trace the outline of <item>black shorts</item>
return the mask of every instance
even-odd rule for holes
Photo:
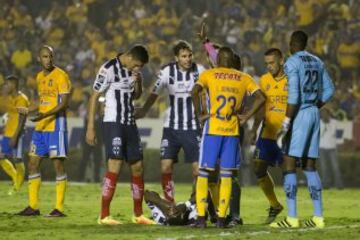
[[[143,153],[140,139],[138,129],[136,125],[124,125],[119,123],[113,122],[103,122],[103,137],[105,145],[106,155],[107,159],[111,159],[124,160],[130,163],[132,163],[143,159]]]
[[[160,149],[160,153],[161,159],[171,159],[175,162],[179,161],[178,160],[178,154],[181,148],[182,148],[185,154],[185,162],[190,163],[197,162],[199,158],[199,151],[201,139],[201,130],[176,130],[169,128],[164,128],[161,143]]]

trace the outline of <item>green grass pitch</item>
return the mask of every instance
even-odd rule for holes
[[[132,211],[132,201],[129,183],[119,183],[112,204],[111,212],[114,217],[123,221],[125,225],[115,226],[99,226],[96,222],[100,205],[100,184],[69,184],[65,204],[66,213],[68,217],[60,219],[50,219],[43,217],[19,217],[12,215],[27,206],[27,190],[26,184],[20,193],[12,196],[6,195],[9,187],[9,182],[0,182],[0,239],[29,239],[33,240],[42,239],[62,239],[66,240],[79,239],[85,240],[89,239],[94,240],[101,239],[108,240],[131,239],[135,240],[146,239],[171,240],[180,239],[270,239],[317,239],[321,240],[332,239],[360,239],[360,190],[356,189],[336,190],[327,190],[323,191],[326,221],[327,227],[322,230],[318,230],[302,228],[295,230],[274,230],[262,224],[266,215],[267,203],[263,195],[257,187],[245,187],[242,191],[241,212],[245,225],[230,229],[218,229],[209,224],[208,228],[203,230],[184,227],[144,226],[135,225],[130,222]],[[54,183],[43,183],[40,192],[40,209],[42,215],[46,214],[51,211],[55,200],[55,188]],[[300,219],[305,219],[311,215],[312,207],[307,188],[301,187],[298,193],[298,210]],[[188,198],[191,188],[190,184],[176,184],[176,199],[183,202]],[[145,188],[160,192],[160,184],[147,184]],[[281,201],[285,206],[285,199],[281,188],[275,189]],[[145,214],[150,215],[144,203]],[[280,217],[286,216],[285,210]]]

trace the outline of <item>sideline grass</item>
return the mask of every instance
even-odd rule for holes
[[[266,214],[267,202],[258,188],[254,187],[243,188],[241,205],[242,216],[246,225],[231,229],[220,230],[211,226],[205,230],[193,229],[186,227],[141,226],[130,223],[132,211],[132,201],[129,183],[119,183],[112,205],[112,215],[127,224],[113,227],[96,225],[96,221],[100,205],[100,184],[86,184],[82,185],[70,183],[66,197],[65,206],[67,217],[62,219],[50,219],[43,217],[19,217],[12,215],[27,206],[27,189],[25,185],[21,192],[13,196],[6,195],[10,182],[0,182],[0,239],[29,239],[33,240],[42,239],[62,239],[66,240],[81,239],[89,239],[94,240],[101,239],[108,240],[131,239],[135,240],[146,239],[170,240],[181,239],[301,239],[360,239],[360,189],[332,190],[323,191],[324,199],[324,205],[327,227],[323,230],[311,230],[303,228],[298,230],[274,230],[261,224],[265,218]],[[40,190],[40,206],[41,214],[44,215],[51,211],[54,205],[55,197],[55,183],[44,183]],[[311,215],[312,207],[307,188],[300,188],[298,195],[298,210],[300,219],[305,219]],[[185,201],[190,193],[191,188],[190,184],[176,184],[176,201]],[[147,184],[146,188],[160,192],[160,184]],[[285,206],[285,199],[281,188],[276,189],[279,197]],[[149,213],[144,203],[144,209]],[[285,210],[280,217],[285,216]]]

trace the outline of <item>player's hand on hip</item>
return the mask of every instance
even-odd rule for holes
[[[201,127],[203,127],[207,119],[208,120],[210,116],[210,114],[202,114],[198,116],[199,124],[200,122]]]
[[[139,108],[135,108],[134,116],[136,120],[137,119],[144,118],[146,114],[145,110],[143,109],[145,108],[140,107]]]
[[[244,125],[249,119],[251,117],[246,114],[237,114],[237,115],[239,122],[240,125]]]
[[[88,128],[86,132],[86,143],[92,146],[95,146],[97,142],[97,141],[94,129]]]
[[[37,122],[41,120],[47,116],[43,113],[38,112],[35,116],[30,119],[32,122]]]

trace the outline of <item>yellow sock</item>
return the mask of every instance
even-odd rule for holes
[[[223,173],[221,177],[220,188],[220,192],[219,190],[220,196],[218,216],[222,218],[223,218],[226,216],[226,212],[228,208],[230,200],[231,195],[232,185],[231,172],[228,173],[230,174],[226,174],[226,177]]]
[[[41,177],[39,173],[37,174],[31,175],[30,174],[28,183],[29,199],[29,206],[34,209],[38,209],[40,207],[38,206],[39,200],[39,190],[41,183]]]
[[[24,180],[25,172],[25,166],[23,162],[18,162],[20,163],[15,163],[16,173],[17,171],[16,182],[16,186],[15,186],[17,190],[19,190],[23,184]]]
[[[269,173],[263,177],[258,179],[258,184],[261,188],[268,200],[271,206],[274,207],[279,206],[280,204],[277,199],[274,190],[274,184],[273,180],[269,174]]]
[[[6,174],[10,176],[14,184],[16,183],[16,174],[17,176],[16,170],[11,162],[7,159],[3,159],[1,160],[0,161],[0,166],[2,167]]]
[[[212,199],[215,209],[218,209],[219,203],[219,183],[210,182],[208,183],[209,187],[209,190],[211,194]]]
[[[207,172],[200,171],[198,178],[197,176],[196,193],[196,204],[197,208],[198,216],[203,217],[205,216],[206,209],[207,207],[208,183],[208,179]]]
[[[64,175],[56,178],[56,204],[55,208],[62,212],[63,211],[63,207],[65,195],[66,188],[67,182],[67,177],[68,176]]]

